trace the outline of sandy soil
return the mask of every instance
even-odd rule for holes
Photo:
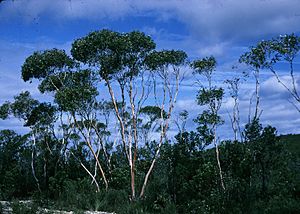
[[[44,208],[39,208],[38,212],[36,213],[39,214],[49,213],[54,214],[52,213],[59,214],[76,214],[72,211],[67,211],[55,210],[51,210]],[[13,214],[12,209],[10,206],[10,202],[6,201],[0,201],[0,202],[2,209],[0,212],[2,214]],[[111,213],[96,211],[85,211],[84,214],[114,214],[116,213]],[[19,203],[28,204],[32,203],[30,202],[32,201],[19,201]]]

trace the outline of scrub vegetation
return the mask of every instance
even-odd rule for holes
[[[12,130],[0,130],[0,200],[12,201],[30,198],[33,202],[31,207],[13,202],[13,208],[20,213],[35,212],[41,207],[81,212],[85,210],[98,210],[119,213],[296,213],[300,213],[300,144],[299,135],[277,136],[276,128],[270,125],[262,126],[260,122],[260,80],[259,75],[262,70],[270,71],[291,96],[291,107],[299,110],[300,101],[294,65],[300,49],[300,38],[293,34],[283,36],[259,43],[241,56],[240,63],[247,65],[255,80],[254,93],[252,99],[254,108],[249,110],[248,123],[242,127],[239,112],[239,90],[240,78],[229,79],[225,81],[229,88],[221,88],[214,79],[217,63],[215,58],[211,56],[191,61],[183,50],[157,50],[156,45],[152,38],[139,31],[121,33],[108,30],[99,30],[73,41],[70,56],[63,50],[54,49],[38,51],[27,57],[21,69],[22,79],[29,84],[33,81],[38,81],[40,94],[53,100],[48,102],[35,98],[27,91],[22,92],[0,106],[0,119],[7,120],[13,118],[19,119],[29,131],[25,135]],[[202,110],[193,120],[198,127],[194,130],[187,129],[186,124],[190,114],[186,111],[175,113],[177,97],[187,72],[192,72],[198,92],[195,99]],[[230,116],[232,129],[232,140],[221,140],[220,127],[225,123],[220,113],[225,93],[229,93],[234,103]],[[277,69],[283,64],[288,65],[287,72],[291,82],[282,81]],[[176,129],[176,133],[174,137],[170,131]]]

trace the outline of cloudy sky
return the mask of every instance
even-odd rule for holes
[[[293,33],[300,35],[300,0],[156,0],[17,0],[5,0],[0,2],[0,106],[5,100],[10,100],[21,91],[28,90],[35,96],[40,96],[36,89],[37,83],[30,84],[22,82],[20,72],[21,66],[26,58],[35,51],[54,48],[64,49],[68,52],[74,39],[84,36],[89,32],[106,28],[121,32],[129,32],[133,30],[140,30],[151,36],[156,42],[159,49],[180,49],[187,52],[191,60],[211,55],[215,56],[218,62],[218,67],[215,78],[219,85],[225,80],[240,75],[244,68],[233,71],[231,67],[236,65],[240,55],[248,50],[249,46],[254,45],[259,41],[286,34]],[[300,133],[300,116],[291,103],[290,96],[269,72],[262,72],[261,98],[263,111],[261,117],[263,124],[270,124],[276,127],[279,133]],[[178,113],[184,109],[191,111],[189,122],[189,127],[194,127],[192,120],[201,109],[195,102],[196,89],[191,78],[183,86],[176,107]],[[249,102],[254,90],[254,82],[251,76],[242,83],[240,92],[241,112],[241,118],[244,124],[247,120],[249,109]],[[0,121],[0,129],[7,128],[21,129],[20,121],[15,120]],[[226,96],[221,112],[224,119],[228,121],[228,114],[232,107],[232,101]],[[231,137],[232,133],[227,122],[221,129],[224,137]],[[282,66],[280,73],[288,84],[287,70]],[[297,59],[296,76],[300,84],[299,58]]]

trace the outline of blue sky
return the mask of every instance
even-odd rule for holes
[[[157,44],[158,49],[180,49],[186,51],[191,59],[214,55],[219,63],[215,79],[221,85],[224,80],[240,74],[231,70],[232,65],[236,65],[239,56],[258,41],[293,32],[300,36],[300,0],[156,0],[18,0],[4,0],[0,4],[0,105],[6,100],[10,100],[21,91],[28,90],[36,97],[40,96],[36,89],[37,83],[30,84],[22,82],[20,70],[25,58],[35,51],[56,48],[64,49],[68,52],[74,39],[84,36],[89,32],[106,28],[122,32],[128,32],[134,30],[139,30],[151,35]],[[276,127],[280,133],[300,133],[300,115],[288,101],[289,95],[276,81],[274,77],[268,72],[262,72],[261,96],[263,113],[261,117],[263,124],[270,124]],[[186,109],[191,111],[189,122],[189,127],[194,128],[192,120],[201,109],[195,102],[196,90],[193,86],[193,79],[189,76],[183,86],[176,107],[177,112]],[[253,78],[249,78],[241,85],[241,119],[245,124],[248,114],[249,101],[254,89]],[[0,129],[7,128],[13,128],[21,130],[21,123],[14,119],[7,121],[0,121]],[[232,102],[227,96],[224,100],[221,112],[224,119],[228,120],[228,111],[231,112]],[[224,137],[232,136],[228,123],[221,128]],[[280,74],[288,80],[283,66]],[[296,77],[300,86],[299,70],[296,70]]]

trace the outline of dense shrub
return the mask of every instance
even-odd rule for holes
[[[144,197],[131,201],[128,186],[128,170],[123,157],[117,158],[122,154],[116,151],[112,160],[114,164],[110,180],[111,187],[106,193],[103,182],[98,178],[101,191],[97,192],[91,179],[84,170],[78,167],[78,162],[69,156],[55,168],[49,162],[47,184],[43,182],[43,176],[38,174],[41,184],[41,192],[39,192],[30,172],[30,163],[30,159],[28,155],[29,147],[24,143],[10,149],[8,146],[15,141],[20,142],[21,137],[12,132],[2,132],[2,141],[0,161],[1,172],[0,179],[1,198],[7,200],[14,198],[32,197],[36,199],[39,207],[45,207],[68,210],[74,210],[79,213],[85,210],[97,210],[115,212],[119,214],[146,213],[228,213],[299,213],[300,198],[299,194],[300,190],[298,180],[300,173],[296,160],[286,148],[286,144],[276,136],[276,130],[271,127],[262,128],[259,124],[248,125],[245,131],[246,141],[242,143],[227,141],[220,145],[220,155],[226,189],[221,188],[216,159],[214,149],[203,150],[195,137],[195,133],[180,133],[174,143],[167,142],[163,145],[159,160],[152,175]],[[144,174],[152,159],[144,158],[137,166],[142,173],[137,174],[137,187],[142,184]],[[36,210],[37,204],[30,206],[14,202],[12,206],[15,213],[31,213]],[[85,165],[93,169],[94,165],[88,158],[83,156],[82,160]],[[151,157],[152,148],[144,147],[143,151],[144,157]],[[43,172],[43,165],[37,165],[37,173]],[[27,186],[23,189],[22,180]]]

